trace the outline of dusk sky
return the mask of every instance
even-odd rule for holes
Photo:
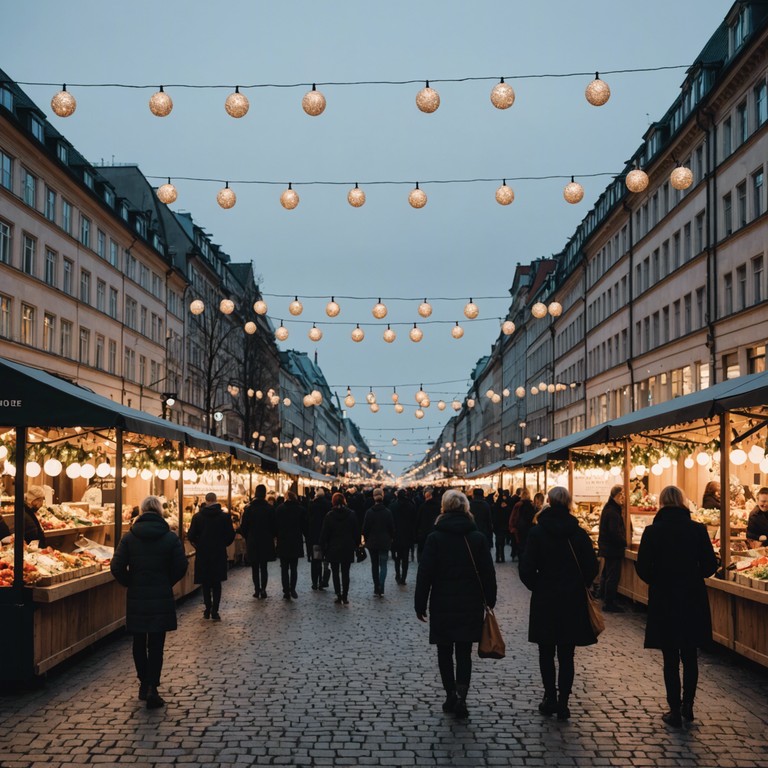
[[[180,194],[175,209],[189,211],[235,261],[252,261],[276,326],[283,318],[291,336],[282,346],[316,353],[326,378],[342,399],[349,384],[359,404],[348,413],[395,474],[421,456],[454,411],[437,412],[436,401],[465,395],[476,360],[490,351],[507,308],[515,265],[559,252],[610,181],[640,144],[649,124],[661,117],[678,94],[686,68],[607,75],[607,71],[688,65],[696,58],[732,4],[721,0],[550,2],[309,2],[134,1],[120,5],[96,0],[5,2],[1,67],[18,82],[54,83],[58,86],[22,86],[77,149],[93,163],[135,163],[157,185],[171,176]],[[441,106],[433,115],[419,112],[414,96],[423,85],[318,85],[328,101],[324,114],[313,118],[302,112],[301,99],[312,83],[430,80],[441,96]],[[236,86],[302,84],[291,88],[241,88],[250,100],[250,112],[238,121],[225,114],[224,99]],[[49,98],[65,81],[79,102],[75,115],[65,120],[52,115]],[[513,181],[514,177],[572,176],[585,185],[585,201],[573,207],[562,199],[566,179]],[[583,92],[596,70],[610,85],[613,97],[601,108],[588,105]],[[418,345],[407,339],[420,300],[431,300],[435,310]],[[220,210],[215,197],[223,183],[182,181],[180,176],[229,180],[239,199],[232,210]],[[488,95],[501,75],[515,89],[516,101],[509,110],[495,110]],[[162,120],[149,113],[147,100],[161,83],[174,100],[173,113]],[[414,393],[422,382],[433,400],[422,421],[414,419]],[[278,198],[290,181],[302,199],[295,211],[283,210]],[[493,195],[504,177],[515,190],[514,204],[500,207]],[[275,294],[298,295],[305,307],[299,322],[289,322],[288,301]],[[407,195],[417,180],[429,197],[421,210],[410,208]],[[351,208],[345,197],[357,181],[368,196],[363,208]],[[323,308],[333,294],[343,309],[338,319],[327,319]],[[479,320],[465,320],[461,310],[471,296],[480,309]],[[382,410],[373,415],[364,403],[369,386],[376,391]],[[74,85],[101,83],[155,86],[146,89],[90,88]],[[380,296],[390,311],[384,321],[374,320],[370,310]],[[409,408],[395,415],[390,397],[394,385]],[[306,338],[314,320],[325,334],[318,345]],[[349,336],[356,322],[365,329],[366,339],[357,345]],[[459,319],[466,332],[461,341],[450,338],[451,325]],[[393,345],[381,340],[388,321],[398,335]],[[168,84],[228,86],[216,89],[179,88]],[[479,179],[490,182],[435,184],[422,182]],[[458,83],[436,81],[461,78],[496,78]],[[576,77],[528,77],[592,72]],[[336,186],[306,182],[349,182]]]

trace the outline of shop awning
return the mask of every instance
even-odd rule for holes
[[[496,462],[477,469],[465,475],[465,479],[471,479],[488,476],[505,469],[512,469],[521,466],[517,457]]]
[[[266,472],[277,473],[279,468],[277,460],[260,452],[238,444],[234,444],[233,453],[236,459],[258,465]]]
[[[581,431],[555,440],[518,456],[519,466],[532,466],[545,463],[550,460],[567,459],[569,450],[574,448],[603,443],[609,440],[608,423],[589,428]]]
[[[310,469],[290,462],[278,461],[277,466],[279,470],[287,474],[297,477],[303,477],[316,480],[325,483],[330,483],[334,482],[335,478],[330,477]]]

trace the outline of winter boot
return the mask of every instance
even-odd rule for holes
[[[678,728],[682,726],[681,707],[671,707],[670,710],[662,715],[663,722],[669,726]]]
[[[693,699],[683,699],[681,707],[681,715],[683,719],[689,722],[693,721],[695,718],[693,708]]]
[[[154,709],[164,707],[166,703],[160,696],[156,686],[149,686],[147,695],[146,704],[147,709]]]
[[[454,709],[454,713],[458,719],[465,719],[469,716],[466,700],[468,689],[468,685],[457,684],[456,689],[456,703]]]
[[[457,695],[455,690],[446,692],[446,697],[445,701],[442,706],[442,711],[445,713],[450,713],[454,712],[456,707],[457,701]]]
[[[561,692],[557,702],[557,719],[563,721],[570,719],[570,711],[568,705],[570,693],[565,693]]]
[[[542,701],[538,706],[539,712],[544,715],[549,716],[556,713],[558,708],[556,691],[546,691]]]

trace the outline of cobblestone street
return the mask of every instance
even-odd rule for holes
[[[515,563],[496,566],[500,586],[498,616],[507,641],[508,657],[504,661],[474,660],[469,721],[460,722],[441,712],[442,697],[434,649],[427,644],[427,627],[416,620],[412,607],[415,570],[404,588],[395,584],[391,567],[384,599],[374,598],[368,562],[353,567],[349,606],[335,606],[332,591],[311,592],[307,562],[300,565],[299,600],[282,601],[277,563],[271,565],[268,601],[253,599],[249,569],[237,568],[224,586],[221,624],[203,620],[199,593],[179,605],[179,631],[169,634],[161,692],[168,702],[165,710],[148,711],[139,703],[128,636],[113,637],[50,676],[44,688],[3,693],[0,697],[0,765],[4,768],[44,766],[189,764],[193,765],[402,766],[688,766],[756,768],[768,764],[768,671],[725,653],[703,654],[695,723],[680,730],[669,729],[659,720],[664,704],[660,654],[642,649],[643,611],[608,615],[608,628],[595,648],[577,649],[577,672],[569,723],[542,717],[536,708],[541,696],[535,646],[526,641],[528,593],[519,582]]]

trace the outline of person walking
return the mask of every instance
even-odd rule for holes
[[[666,486],[659,495],[660,508],[650,525],[643,531],[635,565],[638,576],[649,585],[647,621],[644,646],[648,648],[661,649],[663,656],[663,674],[669,711],[662,715],[663,722],[674,727],[681,727],[683,718],[689,722],[694,719],[693,707],[698,681],[697,649],[711,642],[712,630],[709,604],[704,580],[717,570],[717,561],[705,524],[693,522],[682,491],[675,486]],[[680,677],[681,661],[683,669],[682,691]]]
[[[571,512],[571,496],[566,488],[554,487],[548,493],[549,505],[540,512],[537,525],[531,528],[519,565],[520,579],[531,592],[528,640],[538,645],[540,670],[545,695],[538,709],[546,715],[556,714],[559,721],[570,718],[569,700],[575,673],[574,668],[575,647],[593,644],[598,641],[589,621],[586,588],[593,582],[598,570],[598,564],[589,535]],[[556,685],[555,654],[559,665]]]
[[[196,551],[194,571],[194,583],[202,585],[204,604],[204,619],[221,620],[219,612],[222,590],[222,582],[227,579],[228,564],[227,547],[234,541],[235,533],[231,516],[224,512],[214,492],[206,493],[204,504],[192,518],[186,538],[194,545]]]
[[[343,494],[337,492],[332,495],[332,507],[325,517],[320,534],[320,545],[324,555],[330,563],[337,604],[348,604],[349,580],[350,566],[354,559],[356,551],[360,543],[360,532],[355,513],[345,505],[345,500]]]
[[[376,488],[373,492],[373,506],[366,512],[362,530],[365,545],[370,554],[372,577],[374,585],[374,595],[383,597],[387,572],[388,556],[395,534],[395,529],[392,514],[388,507],[384,505],[384,489]]]
[[[468,717],[467,698],[471,677],[471,660],[472,644],[480,640],[484,616],[483,594],[489,607],[495,607],[497,589],[495,572],[486,537],[478,530],[469,508],[468,497],[456,490],[449,490],[443,495],[440,514],[431,533],[427,537],[418,568],[414,603],[417,619],[426,622],[429,605],[429,643],[436,645],[441,680],[447,697],[441,709],[462,719]]]
[[[496,563],[505,563],[505,547],[507,539],[510,534],[508,529],[511,510],[509,503],[509,491],[503,489],[499,491],[499,495],[493,506],[493,529],[496,546]],[[514,554],[511,554],[511,559],[514,560]]]
[[[330,580],[330,568],[320,545],[320,535],[324,519],[331,506],[324,488],[317,488],[315,495],[309,506],[307,528],[307,555],[310,561],[311,582],[313,590],[322,590],[326,588]]]
[[[391,508],[395,533],[392,547],[395,569],[396,584],[406,585],[409,564],[410,552],[415,540],[416,508],[409,498],[406,489],[400,489],[397,493],[397,497]]]
[[[284,600],[298,599],[296,588],[298,559],[304,555],[303,539],[306,528],[306,510],[298,500],[297,494],[289,490],[286,494],[286,501],[277,508],[275,515],[275,525],[277,544],[277,555],[280,560],[283,595]]]
[[[430,487],[425,489],[424,494],[424,503],[417,509],[416,529],[417,559],[420,560],[427,536],[431,533],[434,528],[434,524],[440,513],[440,503],[435,497],[435,490]]]
[[[510,514],[509,525],[510,532],[514,531],[514,535],[517,541],[518,557],[521,558],[526,546],[528,535],[531,529],[537,511],[531,499],[531,495],[528,488],[522,488],[519,492],[519,500],[512,509]]]
[[[475,523],[479,531],[485,535],[488,544],[489,550],[493,547],[493,523],[491,510],[487,501],[485,500],[482,488],[477,487],[472,490],[472,499],[470,503],[470,511],[474,517]]]
[[[609,499],[604,506],[600,517],[598,541],[598,555],[603,558],[603,567],[600,579],[600,595],[604,601],[603,610],[607,612],[623,612],[623,608],[616,603],[617,591],[621,573],[622,562],[627,544],[626,539],[626,531],[623,514],[624,490],[623,485],[614,485],[611,489]]]
[[[262,599],[267,599],[268,569],[268,563],[275,560],[275,549],[274,545],[275,531],[274,508],[267,502],[266,485],[260,484],[256,486],[254,500],[245,508],[238,532],[242,535],[246,543],[246,554],[251,565],[254,588],[253,596]]]
[[[163,661],[163,655],[166,633],[177,629],[176,607],[172,587],[186,574],[188,563],[180,539],[170,529],[162,514],[162,501],[157,496],[149,496],[142,501],[139,515],[118,545],[110,564],[111,573],[121,585],[127,587],[126,604],[126,630],[133,635],[133,657],[139,684],[138,698],[145,702],[148,709],[160,708],[166,704],[158,692]]]

